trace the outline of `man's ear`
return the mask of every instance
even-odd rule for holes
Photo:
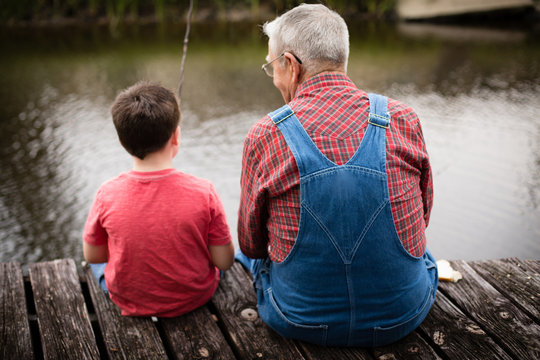
[[[284,57],[285,57],[287,62],[287,66],[290,67],[291,78],[295,83],[299,83],[301,78],[301,74],[302,68],[301,66],[296,59],[291,53],[285,52]]]

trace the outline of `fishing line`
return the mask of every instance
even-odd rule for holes
[[[190,0],[189,5],[187,16],[186,30],[183,43],[183,52],[181,64],[180,75],[179,83],[177,93],[178,97],[178,101],[180,102],[181,96],[181,92],[183,83],[184,73],[185,62],[187,53],[188,43],[190,30],[192,10],[193,8],[193,0]]]

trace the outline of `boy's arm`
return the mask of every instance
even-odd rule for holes
[[[83,241],[83,253],[85,260],[89,263],[104,263],[108,261],[108,246],[107,244],[95,246],[89,244],[85,241]]]
[[[229,244],[223,245],[210,245],[208,246],[210,254],[211,259],[214,265],[221,270],[228,270],[232,265],[234,261],[234,246],[232,242],[227,243]]]
[[[234,248],[223,205],[213,185],[210,182],[210,209],[211,219],[208,232],[208,247],[212,263],[221,270],[226,270],[230,268],[234,261]]]
[[[103,263],[108,261],[108,236],[106,231],[101,224],[100,217],[100,210],[101,206],[100,195],[101,193],[99,189],[98,192],[90,209],[85,225],[83,235],[83,254],[86,261],[90,263]]]

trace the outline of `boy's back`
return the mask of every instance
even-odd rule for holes
[[[92,266],[94,273],[111,298],[121,309],[123,315],[172,317],[188,312],[202,305],[210,299],[218,285],[219,271],[228,269],[233,263],[234,248],[221,202],[211,182],[174,170],[172,160],[178,153],[180,142],[180,112],[175,94],[159,85],[144,82],[133,85],[118,95],[111,109],[113,121],[121,144],[133,158],[134,169],[103,184],[99,189],[87,219],[83,236],[83,251],[85,259],[92,264],[106,262],[106,266]],[[101,281],[104,274],[106,286]]]
[[[86,224],[84,240],[91,245],[106,244],[108,235],[109,259],[105,274],[108,289],[112,300],[121,307],[123,315],[137,315],[176,316],[195,309],[209,300],[217,287],[219,278],[218,269],[211,263],[208,245],[227,245],[231,240],[222,205],[211,183],[173,169],[151,172],[141,172],[131,171],[105,183],[100,187]]]

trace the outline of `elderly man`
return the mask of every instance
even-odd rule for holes
[[[435,262],[426,248],[425,231],[432,204],[432,175],[419,121],[413,110],[401,102],[365,92],[357,88],[346,75],[349,47],[347,26],[339,15],[322,5],[303,4],[265,24],[263,30],[269,39],[267,62],[263,67],[288,104],[266,116],[252,127],[245,140],[241,176],[241,201],[238,224],[240,251],[236,258],[253,273],[260,317],[282,336],[330,346],[377,346],[394,342],[411,332],[423,321],[434,301],[438,281]]]

